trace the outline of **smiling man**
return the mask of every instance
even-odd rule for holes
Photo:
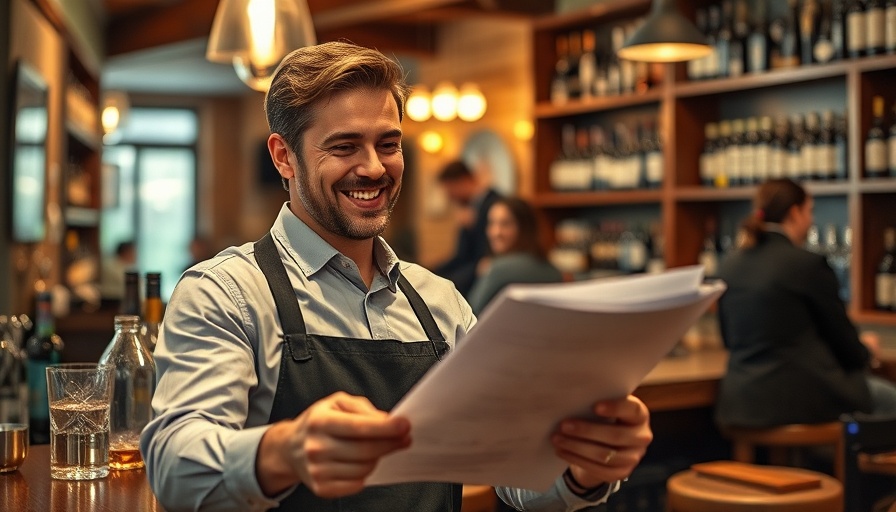
[[[266,510],[456,512],[461,508],[460,484],[418,482],[366,488],[365,481],[381,457],[412,444],[413,430],[407,420],[386,413],[474,325],[475,317],[452,283],[414,264],[398,260],[381,236],[400,193],[403,169],[400,122],[408,89],[399,66],[376,51],[340,42],[303,48],[288,55],[276,72],[264,104],[271,132],[267,147],[290,195],[267,235],[257,242],[227,249],[214,258],[191,267],[182,277],[169,302],[156,351],[158,385],[153,403],[157,417],[144,431],[141,444],[152,489],[167,510]],[[499,488],[502,498],[519,510],[574,511],[603,501],[638,464],[651,438],[646,407],[632,396],[594,404],[599,421],[569,418],[551,436],[557,455],[570,464],[547,493]]]

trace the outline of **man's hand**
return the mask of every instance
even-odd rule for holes
[[[595,419],[572,418],[562,421],[552,440],[557,455],[569,463],[573,479],[584,487],[593,488],[603,483],[613,482],[628,477],[640,461],[653,438],[649,423],[649,413],[647,407],[636,397],[630,395],[623,399],[596,403],[593,412],[599,417]]]
[[[378,410],[365,398],[338,392],[317,402],[293,419],[275,423],[262,437],[256,461],[256,474],[262,490],[270,497],[297,483],[302,483],[318,496],[330,498],[354,494],[363,489],[365,480],[382,456],[410,446],[410,423],[405,418],[390,418],[386,412]]]

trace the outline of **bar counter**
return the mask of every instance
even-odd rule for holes
[[[17,512],[164,512],[150,489],[145,470],[110,471],[109,476],[101,479],[77,481],[55,480],[50,477],[49,461],[50,445],[35,445],[30,447],[25,461],[18,471],[0,474],[0,511]]]

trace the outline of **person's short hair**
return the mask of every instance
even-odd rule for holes
[[[438,182],[442,183],[451,182],[455,182],[466,179],[473,179],[473,174],[470,168],[462,161],[459,160],[448,163],[441,171],[437,177]]]
[[[297,49],[284,57],[274,73],[271,84],[265,98],[264,106],[270,132],[281,135],[291,150],[298,155],[302,152],[302,137],[314,118],[316,102],[338,91],[347,91],[368,88],[389,90],[396,102],[400,121],[403,117],[404,104],[410,92],[400,65],[378,51],[347,42],[335,41]]]

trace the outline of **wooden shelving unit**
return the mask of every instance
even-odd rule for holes
[[[838,182],[806,182],[807,188],[817,198],[843,202],[853,234],[850,313],[855,321],[896,326],[896,314],[873,309],[873,286],[875,267],[883,253],[882,236],[885,226],[896,226],[896,178],[869,179],[864,176],[863,140],[871,124],[871,104],[873,95],[883,95],[889,107],[896,99],[896,56],[888,55],[771,71],[739,77],[688,82],[685,64],[666,65],[660,81],[644,93],[570,101],[558,106],[550,103],[550,83],[556,60],[555,37],[577,30],[613,24],[647,14],[651,2],[644,0],[632,0],[598,4],[587,9],[539,19],[533,25],[535,97],[535,166],[533,203],[548,222],[545,240],[552,242],[554,223],[580,214],[583,210],[630,205],[658,209],[665,241],[665,259],[668,267],[696,264],[703,241],[707,218],[718,220],[727,205],[749,204],[756,187],[708,188],[700,185],[698,163],[704,142],[704,123],[722,119],[734,106],[761,105],[749,115],[775,115],[774,107],[760,106],[777,98],[823,94],[840,105],[839,110],[846,114],[848,145],[848,179]],[[549,167],[560,151],[560,127],[565,123],[588,123],[606,116],[624,115],[628,110],[655,109],[658,128],[664,133],[665,177],[659,190],[572,192],[552,191],[548,177]],[[684,13],[709,3],[702,0],[680,1]]]

